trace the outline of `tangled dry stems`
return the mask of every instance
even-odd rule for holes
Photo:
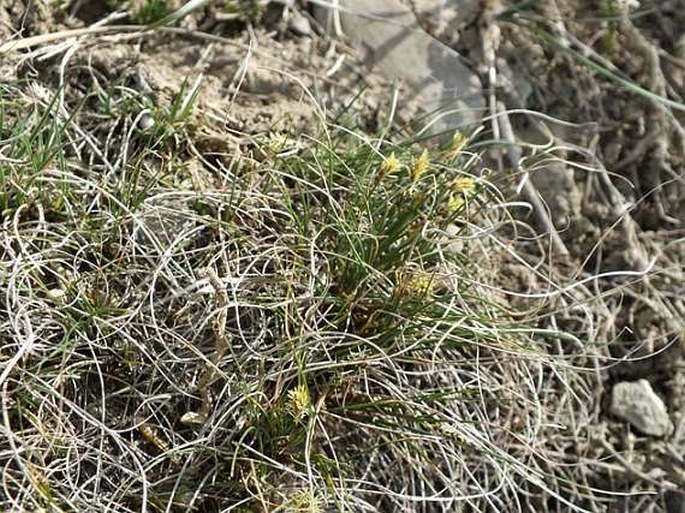
[[[542,510],[553,504],[575,507],[601,499],[591,485],[590,464],[567,456],[596,414],[595,376],[586,369],[596,350],[554,328],[557,317],[591,334],[602,310],[592,310],[584,287],[560,288],[545,274],[544,251],[527,255],[512,246],[532,230],[511,218],[497,188],[483,179],[465,202],[450,203],[448,182],[477,173],[478,159],[465,150],[447,161],[434,160],[418,173],[409,169],[384,176],[385,158],[393,152],[409,167],[422,155],[410,143],[394,146],[325,124],[319,138],[300,138],[291,153],[269,139],[250,141],[239,158],[205,154],[199,136],[209,120],[189,114],[193,91],[181,91],[170,109],[156,107],[143,95],[124,87],[102,91],[93,80],[83,97],[65,100],[63,92],[28,83],[4,86],[2,148],[3,187],[0,285],[2,294],[1,355],[3,497],[9,510],[222,511],[262,509],[266,511],[389,510],[431,511]],[[520,296],[550,301],[520,319],[497,298],[496,258],[513,258],[548,291]],[[140,129],[145,116],[154,118],[154,128]]]

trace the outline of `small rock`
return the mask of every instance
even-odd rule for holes
[[[154,127],[155,123],[155,119],[152,115],[148,113],[144,113],[138,120],[138,126],[142,132],[146,132],[150,130]]]
[[[413,0],[413,6],[419,17],[423,21],[434,27],[439,32],[450,30],[457,32],[475,21],[482,8],[480,0]]]
[[[399,0],[341,0],[340,17],[343,31],[358,49],[365,52],[367,64],[378,68],[386,77],[406,82],[413,90],[412,96],[421,104],[425,112],[431,114],[430,132],[436,133],[479,122],[485,110],[485,102],[480,80],[458,53],[423,31],[409,7]],[[316,10],[323,26],[331,26],[328,22],[329,15],[335,19],[333,11]]]
[[[628,422],[644,434],[659,437],[665,436],[672,432],[673,426],[663,401],[653,390],[650,383],[644,379],[633,382],[622,382],[615,385],[612,392],[610,413]]]
[[[289,29],[299,35],[303,36],[307,36],[311,35],[312,31],[311,25],[309,19],[300,13],[296,11],[294,11],[291,16],[288,25]]]

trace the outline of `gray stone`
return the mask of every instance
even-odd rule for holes
[[[663,401],[653,390],[650,383],[644,379],[633,382],[622,382],[615,385],[612,392],[610,413],[628,422],[634,427],[646,435],[661,437],[668,435],[673,431],[673,425]]]
[[[148,113],[144,113],[138,120],[138,126],[142,132],[146,132],[150,131],[154,127],[155,123],[155,119],[152,115]]]
[[[485,108],[482,86],[477,75],[470,70],[458,53],[429,35],[420,27],[413,13],[398,0],[340,0],[341,8],[340,14],[343,31],[359,49],[365,51],[367,63],[380,69],[388,78],[400,80],[410,85],[419,103],[427,113],[440,114],[432,126],[432,133],[477,122],[481,119]]]
[[[303,36],[307,36],[311,35],[312,31],[311,25],[308,19],[304,15],[297,11],[293,11],[289,20],[288,25],[289,29],[296,33]]]
[[[440,32],[447,30],[458,32],[466,26],[474,22],[481,10],[481,0],[413,0],[415,10],[420,18],[426,23],[434,27]]]

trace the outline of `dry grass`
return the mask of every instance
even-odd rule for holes
[[[79,90],[57,88],[54,82],[30,79],[2,84],[0,152],[0,355],[2,499],[8,511],[512,511],[597,510],[608,495],[592,487],[606,472],[622,476],[630,470],[596,460],[600,445],[588,426],[598,422],[602,367],[609,355],[602,332],[619,289],[594,290],[598,278],[641,279],[644,273],[614,273],[557,284],[543,237],[511,215],[497,176],[486,177],[475,145],[456,137],[453,146],[425,149],[396,135],[392,142],[322,118],[316,133],[247,137],[233,154],[209,154],[202,146],[203,133],[230,137],[213,117],[194,107],[196,88],[181,89],[169,104],[156,104],[145,94],[123,86],[104,88],[84,79]],[[519,279],[527,286],[505,289]]]
[[[446,230],[452,225],[450,243],[489,244],[496,227],[511,222],[494,206],[498,192],[483,180],[469,181],[462,168],[477,170],[477,159],[451,151],[448,162],[402,145],[391,148],[329,125],[317,139],[301,136],[294,152],[283,152],[283,136],[252,142],[241,159],[208,162],[194,145],[195,119],[190,112],[191,91],[182,92],[168,110],[154,110],[143,97],[121,89],[103,96],[86,91],[85,107],[72,113],[53,90],[36,103],[23,83],[4,90],[3,185],[2,289],[4,320],[0,325],[5,363],[2,375],[4,492],[11,509],[46,508],[66,510],[221,510],[251,506],[272,511],[306,503],[313,508],[454,510],[460,504],[501,506],[516,502],[522,482],[549,486],[533,449],[551,419],[535,381],[546,373],[559,372],[534,332],[512,319],[479,285],[477,265],[467,254],[447,249]],[[382,155],[393,151],[401,164],[389,174]],[[155,126],[140,129],[148,115]]]

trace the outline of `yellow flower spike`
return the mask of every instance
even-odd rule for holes
[[[434,287],[434,281],[432,276],[424,272],[420,272],[413,275],[410,279],[409,285],[414,295],[429,295],[433,293]]]
[[[447,209],[450,213],[454,213],[462,208],[465,202],[463,196],[460,194],[455,194],[450,196],[447,203]]]
[[[318,494],[309,490],[300,490],[290,498],[285,505],[285,513],[323,513],[324,509],[324,502]]]
[[[448,149],[444,151],[443,158],[446,160],[450,160],[454,158],[459,155],[464,148],[468,142],[468,138],[463,133],[458,130],[456,130],[453,136],[452,140]]]
[[[410,178],[413,182],[418,181],[423,174],[428,170],[430,164],[430,160],[428,151],[429,150],[425,149],[418,158],[413,158],[411,166],[409,170]]]
[[[311,405],[311,401],[308,389],[305,385],[299,385],[297,388],[288,392],[287,403],[286,409],[295,420],[300,421],[307,416]]]
[[[266,147],[269,151],[273,153],[277,153],[283,151],[287,147],[288,143],[288,137],[286,134],[279,132],[272,132],[267,135],[266,141]]]
[[[476,189],[476,183],[474,179],[469,177],[462,177],[455,179],[452,183],[452,190],[459,193],[463,193],[465,195],[470,195],[474,193]]]
[[[401,298],[413,298],[429,296],[432,294],[435,288],[435,283],[432,275],[422,270],[405,270],[399,272],[397,276],[397,284],[395,293]]]
[[[390,175],[396,172],[401,166],[401,163],[393,151],[384,161],[381,167],[381,173],[385,176]]]

